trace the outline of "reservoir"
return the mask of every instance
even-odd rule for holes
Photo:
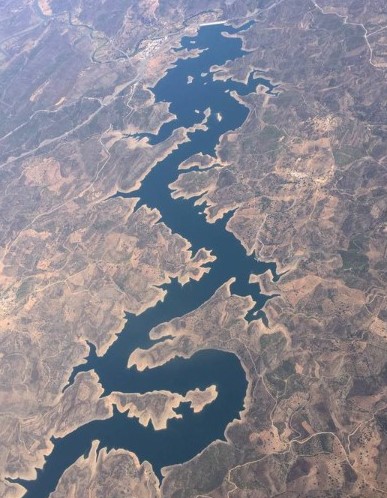
[[[240,243],[225,227],[231,213],[214,224],[208,224],[193,200],[172,199],[168,185],[177,178],[180,163],[196,153],[215,155],[215,148],[222,134],[240,127],[248,115],[248,109],[231,97],[230,92],[235,91],[242,96],[254,92],[258,84],[265,85],[270,94],[274,88],[269,81],[251,76],[246,84],[230,81],[214,81],[209,68],[244,55],[240,38],[229,36],[249,27],[245,25],[238,29],[223,25],[202,26],[197,36],[182,38],[182,47],[188,49],[204,49],[198,57],[178,60],[153,89],[157,101],[171,102],[170,111],[176,115],[176,119],[163,125],[157,135],[148,135],[149,142],[156,143],[164,140],[178,127],[189,127],[204,120],[204,111],[210,106],[212,112],[207,122],[208,130],[191,133],[189,142],[182,144],[165,159],[157,164],[144,180],[139,190],[129,195],[118,192],[117,196],[140,197],[139,205],[144,204],[160,211],[163,222],[190,242],[194,251],[202,247],[212,250],[217,259],[210,266],[211,270],[198,282],[190,282],[183,287],[174,280],[165,287],[167,294],[164,301],[138,316],[128,314],[125,327],[103,357],[98,357],[91,343],[87,362],[75,368],[69,380],[70,385],[78,372],[93,369],[97,372],[106,395],[113,391],[142,393],[162,389],[185,394],[186,390],[217,384],[218,398],[197,415],[184,404],[180,410],[184,418],[169,420],[167,430],[155,431],[151,427],[145,428],[136,421],[116,411],[111,419],[88,423],[62,439],[54,440],[54,448],[35,481],[15,481],[27,487],[26,498],[45,498],[54,490],[63,472],[82,455],[88,452],[94,439],[99,439],[102,447],[127,449],[135,452],[141,461],[149,460],[159,477],[162,466],[188,461],[215,439],[224,439],[224,428],[242,411],[247,385],[245,373],[237,357],[233,354],[214,350],[201,351],[188,360],[177,358],[160,367],[142,372],[127,368],[128,357],[138,347],[147,348],[153,344],[148,335],[154,326],[194,310],[210,298],[221,285],[232,277],[237,278],[231,289],[237,295],[251,295],[257,304],[246,318],[250,320],[263,305],[267,297],[260,294],[257,285],[248,284],[250,273],[261,273],[270,268],[275,278],[275,265],[258,262],[254,257],[248,257]]]

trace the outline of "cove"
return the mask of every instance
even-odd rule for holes
[[[142,372],[127,367],[128,356],[138,347],[147,348],[153,344],[149,337],[149,331],[156,325],[192,311],[208,300],[221,285],[232,277],[237,278],[231,289],[237,295],[251,295],[257,304],[245,318],[252,320],[268,298],[259,293],[258,286],[249,284],[250,273],[262,273],[269,268],[276,279],[275,264],[258,262],[253,256],[248,257],[240,243],[225,227],[231,213],[212,225],[208,223],[192,200],[173,200],[168,185],[177,178],[180,163],[198,152],[214,155],[216,146],[222,134],[240,127],[248,115],[248,109],[231,97],[230,92],[235,91],[242,96],[254,92],[258,84],[264,85],[269,93],[273,93],[274,86],[267,80],[250,75],[247,84],[230,81],[214,81],[209,68],[244,55],[241,39],[232,35],[249,26],[237,29],[223,25],[201,27],[196,37],[182,38],[182,47],[191,50],[198,48],[202,50],[198,57],[177,60],[175,64],[152,90],[157,100],[170,102],[170,110],[177,116],[175,120],[164,124],[157,135],[147,135],[149,142],[156,143],[166,139],[179,126],[189,127],[203,120],[205,108],[211,107],[212,113],[207,122],[208,130],[191,133],[189,142],[182,144],[165,159],[157,164],[144,180],[139,190],[129,195],[118,191],[117,196],[140,198],[137,208],[143,204],[160,211],[164,223],[191,242],[194,252],[202,247],[212,250],[217,259],[210,266],[210,271],[198,282],[191,282],[182,287],[175,279],[164,287],[168,290],[165,301],[137,316],[127,314],[127,324],[103,357],[98,357],[92,344],[85,364],[75,367],[69,381],[70,386],[78,372],[95,369],[106,394],[114,391],[143,393],[149,391],[163,389],[184,394],[187,390],[217,384],[218,398],[197,415],[183,405],[183,419],[169,421],[167,430],[157,431],[141,426],[137,421],[115,411],[113,417],[104,421],[94,421],[79,428],[64,438],[53,439],[54,448],[35,481],[14,480],[27,488],[26,498],[45,498],[55,488],[63,472],[81,456],[89,451],[93,439],[100,439],[102,447],[127,449],[136,453],[141,460],[149,460],[158,476],[163,466],[187,461],[216,439],[223,439],[226,425],[237,417],[242,409],[247,386],[246,376],[237,357],[233,354],[214,350],[200,351],[187,360],[177,358],[160,367]],[[216,112],[222,114],[222,120],[215,119]],[[188,76],[193,77],[192,83],[188,84]]]

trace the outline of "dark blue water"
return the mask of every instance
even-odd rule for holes
[[[197,37],[182,39],[182,46],[188,49],[198,48],[205,49],[199,57],[179,61],[153,89],[157,100],[171,102],[170,110],[177,116],[176,120],[163,125],[158,135],[148,135],[150,142],[155,143],[164,140],[178,127],[189,127],[203,120],[205,108],[211,107],[212,113],[208,122],[209,130],[190,134],[190,141],[181,145],[149,173],[139,190],[130,196],[141,197],[138,206],[145,204],[160,211],[164,222],[173,230],[189,240],[195,251],[202,247],[212,250],[217,258],[210,266],[212,270],[198,282],[190,282],[183,287],[175,280],[165,287],[168,292],[164,302],[138,316],[128,314],[126,326],[103,357],[98,357],[92,344],[86,363],[75,368],[69,380],[71,385],[77,372],[93,369],[98,373],[106,395],[113,391],[144,393],[152,390],[165,389],[183,394],[190,389],[216,384],[219,392],[218,398],[198,415],[182,405],[183,420],[171,420],[165,432],[142,427],[137,421],[115,411],[114,416],[107,421],[95,421],[83,426],[64,438],[54,440],[55,446],[43,470],[39,471],[37,480],[32,482],[20,481],[28,490],[25,496],[29,498],[44,498],[53,490],[65,469],[90,449],[92,440],[100,439],[102,447],[124,448],[135,452],[141,460],[146,459],[151,462],[156,473],[164,466],[189,460],[213,440],[224,437],[225,426],[237,416],[242,408],[247,385],[245,374],[237,357],[230,353],[213,350],[198,352],[190,360],[175,359],[160,367],[142,372],[127,367],[128,356],[138,347],[147,348],[153,344],[149,337],[149,331],[158,324],[192,311],[209,299],[219,287],[231,277],[237,277],[231,289],[235,294],[252,296],[256,304],[246,317],[250,321],[268,298],[259,293],[258,285],[248,284],[250,273],[261,273],[270,268],[275,278],[275,265],[258,262],[254,257],[247,257],[242,245],[224,228],[231,214],[214,224],[208,224],[192,200],[172,200],[168,185],[177,178],[179,163],[199,152],[214,155],[215,146],[224,132],[238,128],[247,117],[248,110],[229,95],[232,89],[243,95],[253,92],[258,84],[264,84],[271,94],[273,87],[268,80],[249,78],[247,85],[230,81],[213,81],[209,70],[212,65],[222,65],[228,60],[243,56],[240,38],[223,37],[221,32],[235,33],[237,29],[218,25],[201,28]],[[218,111],[224,118],[219,122],[214,116]],[[192,84],[187,84],[187,76],[194,76]]]

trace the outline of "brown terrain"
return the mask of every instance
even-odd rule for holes
[[[142,425],[147,426],[151,422],[155,430],[159,430],[166,429],[168,421],[173,418],[182,418],[181,414],[176,413],[176,408],[180,407],[181,403],[187,402],[195,413],[200,412],[208,404],[214,401],[217,396],[217,390],[215,384],[204,390],[196,389],[187,392],[185,396],[167,391],[155,391],[144,394],[139,394],[135,393],[131,394],[113,392],[108,398],[109,403],[116,405],[119,411],[124,412],[128,411],[128,417],[137,417]]]
[[[193,254],[189,242],[160,222],[160,213],[144,206],[135,211],[136,199],[111,198],[116,191],[133,191],[152,167],[188,138],[188,129],[177,129],[169,139],[156,145],[126,136],[132,132],[156,132],[164,122],[173,119],[166,103],[155,103],[150,89],[173,63],[181,36],[194,33],[202,21],[255,19],[256,23],[241,35],[248,54],[217,69],[216,77],[244,81],[252,71],[260,71],[278,85],[276,97],[260,92],[236,98],[251,110],[242,128],[222,136],[215,159],[199,155],[182,164],[180,178],[170,186],[174,197],[200,196],[209,223],[235,209],[228,226],[249,253],[264,261],[275,261],[281,278],[274,283],[268,274],[251,278],[266,294],[276,295],[263,307],[269,326],[258,320],[248,323],[245,318],[253,300],[232,295],[228,281],[201,308],[152,330],[152,338],[169,337],[149,350],[136,350],[127,361],[141,369],[160,365],[177,356],[190,356],[200,349],[216,348],[237,353],[249,381],[243,413],[226,429],[226,441],[216,441],[190,462],[163,469],[161,488],[150,465],[126,450],[97,451],[97,444],[65,472],[52,497],[165,497],[178,498],[345,497],[372,498],[387,496],[387,401],[386,220],[387,111],[386,106],[387,14],[384,0],[234,0],[185,1],[91,2],[80,0],[13,0],[0,5],[0,189],[0,401],[0,497],[20,498],[25,490],[6,477],[32,479],[52,449],[51,436],[61,437],[91,420],[109,418],[114,405],[161,430],[181,403],[189,401],[196,412],[216,398],[214,387],[181,395],[164,391],[138,394],[115,393],[106,398],[95,372],[78,373],[73,385],[62,392],[73,367],[83,361],[90,340],[102,355],[125,325],[124,312],[139,314],[165,297],[161,286],[176,277],[181,284],[201,277],[214,257],[207,247]],[[184,171],[195,164],[201,171]]]
[[[148,462],[140,463],[135,454],[124,450],[112,450],[108,452],[103,448],[97,453],[99,442],[95,440],[87,458],[82,457],[71,467],[65,472],[55,492],[51,494],[51,498],[62,498],[95,497],[106,498],[108,489],[109,495],[119,498],[129,497],[150,498],[160,498],[159,482],[152,472],[152,468]]]

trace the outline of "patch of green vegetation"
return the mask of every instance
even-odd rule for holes
[[[295,373],[295,369],[294,362],[293,360],[286,360],[276,369],[275,374],[282,378],[287,378]]]
[[[264,9],[270,6],[275,3],[274,0],[259,0],[257,6],[260,9]]]
[[[285,390],[286,386],[286,382],[283,380],[277,377],[272,374],[266,374],[265,376],[266,384],[269,389],[274,396],[277,396],[282,394]]]
[[[361,28],[356,27],[356,28],[352,27],[352,31],[351,34],[348,28],[346,31],[347,35],[344,40],[345,44],[346,52],[349,52],[360,47],[365,47],[364,40],[364,35],[361,31]]]
[[[332,150],[335,162],[337,166],[344,166],[354,161],[359,159],[364,156],[365,152],[363,149],[354,147],[347,146],[343,146],[339,148],[341,149],[333,148]]]
[[[178,479],[179,483],[179,488],[174,496],[181,498],[189,498],[198,494],[205,494],[220,486],[229,469],[235,464],[234,453],[230,451],[228,445],[224,443],[219,443],[205,449],[198,459],[196,460],[191,469],[186,469],[186,472],[181,472]],[[187,488],[186,484],[187,480],[191,482],[191,486]]]
[[[262,196],[260,199],[260,206],[262,210],[265,210],[269,208],[272,204],[272,200],[269,198],[265,196]]]
[[[294,445],[294,449],[297,454],[307,456],[314,456],[323,453],[332,453],[333,449],[333,435],[329,434],[319,434],[312,437],[304,443],[300,445]]]
[[[286,425],[284,422],[277,422],[273,425],[275,425],[278,431],[279,435],[281,435],[285,430],[287,426]]]
[[[29,279],[27,279],[22,282],[16,293],[16,299],[19,300],[23,299],[25,297],[29,294],[32,289],[32,281]]]
[[[362,234],[358,234],[351,238],[349,243],[348,250],[365,252],[366,251],[368,247],[368,243],[369,239],[366,235]]]
[[[106,232],[112,228],[112,221],[108,219],[106,220],[102,219],[97,219],[93,224],[93,229],[97,231]]]
[[[333,436],[329,434],[321,434],[319,435],[319,439],[321,446],[322,450],[326,453],[331,453],[333,450]]]
[[[333,153],[335,164],[340,167],[340,166],[344,166],[350,164],[353,160],[352,156],[349,155],[339,150],[334,150],[333,148]]]
[[[285,398],[289,398],[296,392],[304,392],[305,390],[305,386],[303,382],[303,378],[301,375],[297,374],[293,374],[287,379],[286,388],[286,393],[285,391],[284,396]]]
[[[337,16],[333,14],[324,14],[326,15],[319,16],[318,19],[318,28],[326,30],[331,32],[337,30],[342,30],[342,20]]]
[[[262,485],[257,477],[255,476],[252,478],[247,482],[244,475],[235,474],[232,475],[233,482],[240,490],[245,489],[266,489]]]
[[[277,394],[281,394],[285,392],[287,379],[295,373],[294,361],[289,360],[285,360],[281,365],[271,372],[267,373],[265,377],[267,382],[272,390],[277,392]]]
[[[387,434],[387,413],[380,413],[382,414],[377,414],[375,418],[379,426],[384,433]]]
[[[270,124],[270,125],[274,124],[278,121],[278,117],[276,113],[275,113],[269,108],[264,112],[263,119],[264,122]]]
[[[282,333],[278,332],[272,334],[265,334],[261,336],[260,340],[260,344],[262,352],[262,359],[266,367],[269,367],[273,360],[275,358],[283,351],[286,345],[286,339]]]
[[[356,250],[351,249],[347,251],[339,251],[343,263],[342,270],[351,270],[355,275],[359,275],[368,272],[369,268],[369,261],[368,257],[364,254]]]
[[[259,138],[262,140],[266,141],[270,141],[271,143],[276,142],[281,138],[284,134],[278,127],[269,125],[263,128],[259,134]]]
[[[280,346],[281,350],[286,343],[286,339],[282,333],[280,332],[276,332],[272,334],[265,334],[260,337],[260,345],[262,350],[265,350],[267,348],[275,346],[279,348]]]

